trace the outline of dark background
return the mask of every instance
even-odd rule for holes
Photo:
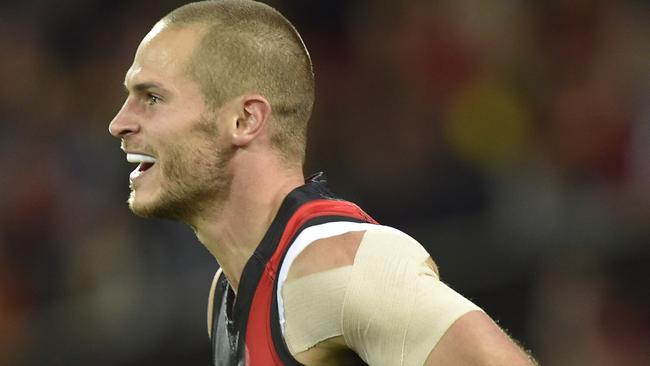
[[[298,27],[312,55],[317,76],[317,101],[311,127],[307,173],[326,170],[335,192],[357,202],[382,223],[405,230],[426,246],[440,267],[443,280],[479,304],[545,365],[650,365],[649,267],[650,263],[650,29],[648,1],[553,0],[549,1],[500,0],[392,1],[270,1]],[[0,365],[210,365],[210,354],[205,322],[207,294],[217,264],[187,228],[176,223],[136,218],[126,207],[130,166],[106,127],[125,99],[122,82],[140,40],[158,19],[183,1],[2,1],[0,12]]]

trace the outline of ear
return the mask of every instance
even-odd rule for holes
[[[238,115],[232,130],[232,143],[236,146],[242,147],[247,145],[257,137],[263,131],[269,120],[271,115],[271,106],[268,100],[264,97],[260,95],[247,95],[242,97]]]

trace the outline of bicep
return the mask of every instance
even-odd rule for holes
[[[422,365],[433,347],[454,322],[463,315],[479,308],[468,300],[461,296],[439,280],[427,252],[416,242],[405,240],[404,236],[368,232],[357,252],[343,306],[342,320],[343,334],[347,344],[369,365]]]
[[[442,365],[511,365],[516,366],[533,364],[527,354],[516,345],[494,322],[488,315],[480,311],[472,311],[458,318],[445,333],[426,359],[425,366]]]

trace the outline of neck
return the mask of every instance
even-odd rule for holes
[[[243,270],[245,265],[263,238],[287,194],[304,183],[304,179],[300,168],[288,169],[266,161],[258,163],[254,166],[239,164],[247,167],[238,171],[234,169],[233,179],[227,199],[211,212],[205,212],[200,218],[194,219],[192,225],[198,238],[217,260],[233,289],[237,291]]]

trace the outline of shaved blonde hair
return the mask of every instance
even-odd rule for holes
[[[187,66],[188,73],[200,86],[206,102],[215,111],[228,100],[246,93],[259,93],[268,99],[273,109],[269,127],[272,144],[281,152],[282,157],[290,161],[304,162],[307,125],[314,104],[314,76],[310,56],[299,34],[290,22],[276,10],[265,4],[249,0],[217,0],[191,3],[175,9],[161,20],[171,27],[197,24],[207,27]]]

